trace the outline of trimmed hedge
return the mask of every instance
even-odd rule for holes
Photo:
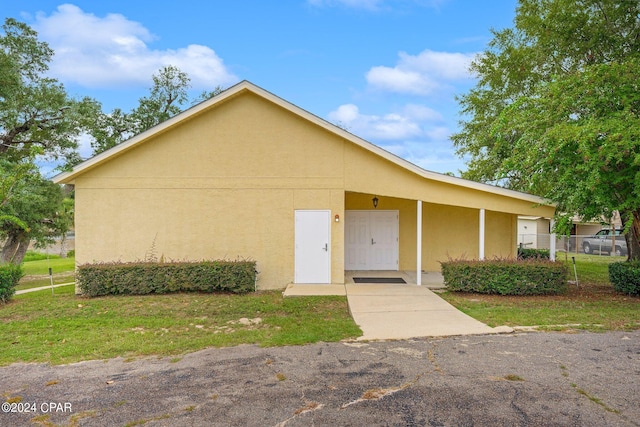
[[[608,269],[610,282],[613,284],[615,291],[630,295],[640,295],[640,261],[627,261],[608,264]]]
[[[518,252],[517,255],[518,259],[541,259],[550,260],[550,249],[540,249],[522,248],[518,248]]]
[[[200,262],[151,263],[150,262],[85,264],[78,267],[76,275],[76,281],[82,293],[92,297],[106,295],[126,295],[161,294],[187,291],[212,293],[217,292],[248,293],[254,290],[256,278],[256,261],[202,261]]]
[[[462,260],[442,262],[442,272],[446,286],[453,291],[506,295],[538,295],[563,293],[566,289],[568,269],[565,264],[535,259],[527,260],[500,260],[472,261]]]
[[[0,265],[0,301],[4,303],[8,302],[11,299],[15,292],[15,288],[18,284],[19,280],[23,277],[23,272],[20,265],[12,264]]]

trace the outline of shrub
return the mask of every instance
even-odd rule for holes
[[[203,261],[197,262],[156,263],[149,262],[84,264],[77,268],[76,279],[82,293],[91,296],[127,294],[141,295],[154,293],[159,294],[184,291],[246,293],[254,290],[256,275],[256,261]]]
[[[23,273],[20,265],[11,264],[0,265],[0,301],[4,303],[8,302],[15,293],[15,288],[23,275]]]
[[[640,261],[626,261],[622,262],[612,263],[608,265],[609,278],[615,290],[618,292],[630,295],[640,295]]]
[[[69,258],[75,257],[75,250],[68,250],[66,256]]]
[[[445,285],[451,290],[456,291],[506,295],[537,295],[562,293],[566,290],[568,267],[563,263],[559,263],[537,259],[519,260],[502,260],[473,261],[461,260],[455,260],[441,263]]]
[[[522,248],[518,248],[518,259],[541,259],[550,260],[550,249],[538,249]]]

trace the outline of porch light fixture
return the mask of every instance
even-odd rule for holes
[[[339,222],[339,214],[336,214],[335,217],[335,222]]]
[[[374,195],[374,198],[372,200],[374,208],[375,209],[377,208],[379,200],[376,195],[375,197]]]

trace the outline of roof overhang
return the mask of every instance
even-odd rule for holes
[[[89,170],[106,162],[145,142],[152,137],[164,132],[181,123],[193,118],[226,101],[247,91],[262,97],[295,114],[341,137],[350,142],[426,179],[530,202],[535,205],[556,206],[544,199],[533,195],[464,179],[426,170],[379,147],[299,107],[246,80],[231,87],[217,95],[194,106],[177,115],[122,143],[77,165],[70,171],[59,174],[52,178],[54,183],[65,184],[72,184],[76,178]]]

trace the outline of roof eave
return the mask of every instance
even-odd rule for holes
[[[97,155],[74,167],[71,171],[59,174],[52,179],[54,183],[72,183],[77,176],[111,158],[120,155],[151,137],[165,131],[184,120],[191,118],[216,105],[247,90],[265,98],[285,109],[292,112],[325,129],[414,173],[424,178],[476,190],[531,202],[537,205],[556,206],[540,197],[529,194],[442,174],[424,169],[385,150],[307,111],[248,81],[244,80],[213,97],[195,106],[104,152]]]

